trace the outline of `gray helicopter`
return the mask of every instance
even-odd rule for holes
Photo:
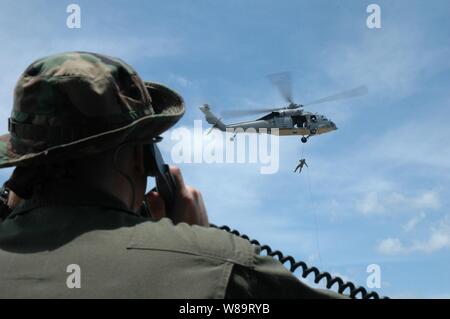
[[[295,135],[302,136],[301,141],[305,144],[310,137],[326,133],[337,130],[335,123],[321,114],[304,111],[303,107],[343,99],[355,97],[367,94],[368,90],[366,86],[362,86],[349,90],[318,99],[306,104],[297,104],[293,102],[292,93],[292,87],[291,74],[286,72],[269,75],[269,78],[275,87],[277,87],[284,99],[289,103],[286,107],[276,108],[269,108],[245,110],[229,110],[221,113],[225,116],[240,116],[263,113],[269,113],[253,121],[248,121],[230,124],[223,123],[222,120],[212,113],[208,104],[201,105],[200,109],[204,114],[207,122],[212,125],[211,129],[218,129],[222,131],[230,131],[236,133],[243,132],[250,128],[259,133],[276,134],[283,136],[288,136]]]

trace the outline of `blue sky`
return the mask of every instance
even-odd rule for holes
[[[379,292],[395,297],[450,297],[450,214],[449,208],[450,152],[450,117],[449,2],[445,1],[330,1],[95,1],[12,1],[0,0],[1,71],[0,76],[0,128],[6,132],[14,84],[24,68],[36,58],[52,53],[73,50],[95,51],[123,58],[137,69],[143,78],[164,83],[180,92],[186,100],[187,113],[177,127],[192,128],[194,120],[203,118],[197,107],[207,101],[217,113],[228,108],[282,106],[282,99],[266,78],[267,74],[287,70],[293,72],[295,100],[300,103],[363,84],[368,86],[370,94],[356,99],[318,105],[310,110],[324,114],[335,122],[340,129],[330,134],[313,138],[304,147],[295,136],[280,139],[280,171],[273,175],[261,175],[256,164],[181,164],[185,180],[202,191],[212,223],[229,225],[297,258],[364,285],[367,265],[375,263],[381,266],[382,286]],[[66,29],[66,6],[71,3],[80,4],[82,12],[82,28],[77,30]],[[366,6],[376,2],[382,9],[382,30],[371,30],[366,27]],[[293,174],[292,170],[300,157],[305,157],[310,165],[301,176]],[[162,148],[168,160],[173,143],[168,132]],[[9,175],[10,170],[0,172],[2,181]]]

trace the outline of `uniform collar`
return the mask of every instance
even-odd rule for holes
[[[68,180],[64,180],[47,184],[40,190],[38,195],[34,195],[31,199],[22,201],[13,211],[9,217],[11,218],[18,215],[22,215],[36,208],[54,206],[94,206],[120,210],[129,213],[136,214],[125,205],[120,199],[103,191],[87,185],[81,185]]]

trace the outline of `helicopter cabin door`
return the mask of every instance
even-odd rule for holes
[[[274,120],[274,126],[277,128],[293,128],[293,122],[290,116],[281,116],[279,117],[275,117]]]

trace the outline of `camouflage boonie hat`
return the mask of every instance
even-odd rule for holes
[[[184,115],[184,103],[182,97],[170,89],[160,84],[143,81],[133,68],[119,59],[89,52],[69,52],[50,56],[37,60],[28,67],[19,79],[15,89],[13,110],[9,119],[9,133],[0,137],[0,167],[31,165],[54,162],[101,152],[129,141],[148,140],[159,135],[175,124]]]

